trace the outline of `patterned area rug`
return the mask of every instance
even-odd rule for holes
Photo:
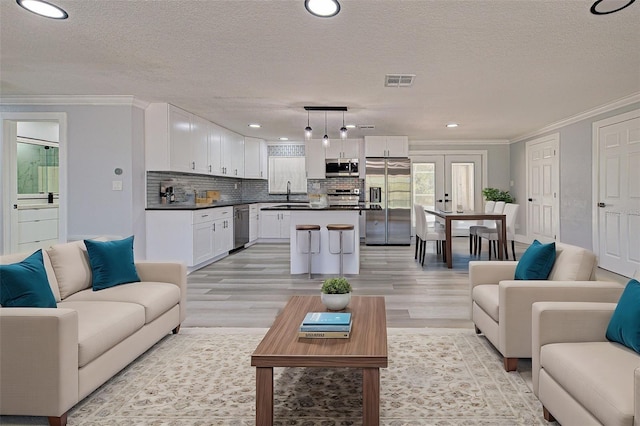
[[[193,329],[176,336],[168,336],[73,409],[69,417],[69,425],[255,425],[255,369],[250,366],[250,356],[264,333],[209,329],[201,332]],[[500,357],[484,338],[476,336],[472,330],[430,329],[396,330],[389,329],[389,368],[381,370],[381,425],[545,425],[541,406],[519,373],[505,373]],[[277,368],[274,375],[275,425],[362,425],[361,373],[357,369]]]

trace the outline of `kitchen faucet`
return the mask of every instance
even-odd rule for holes
[[[287,181],[287,195],[286,197],[288,203],[290,200],[291,186],[291,182],[289,181]]]

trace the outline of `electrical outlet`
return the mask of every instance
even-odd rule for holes
[[[234,189],[238,189],[238,185],[236,182],[234,185]]]
[[[116,180],[112,181],[112,190],[115,191],[122,191],[123,187],[123,182],[120,180]]]

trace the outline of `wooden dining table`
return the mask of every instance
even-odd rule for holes
[[[425,213],[432,214],[445,220],[445,230],[446,240],[445,244],[447,267],[451,269],[453,267],[452,246],[452,222],[456,220],[470,221],[477,220],[495,220],[499,239],[498,259],[503,260],[505,251],[507,246],[506,235],[506,214],[475,212],[451,212],[434,209],[425,209]]]

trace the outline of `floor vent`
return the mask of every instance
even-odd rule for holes
[[[385,77],[385,87],[408,87],[412,85],[416,76],[415,74],[387,74]]]

